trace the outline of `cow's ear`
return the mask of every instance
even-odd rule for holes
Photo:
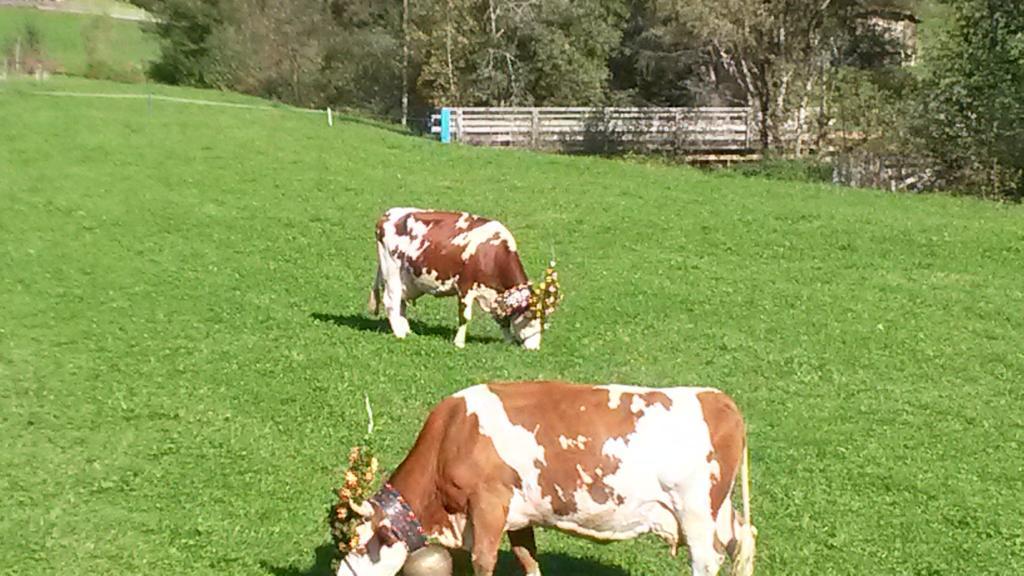
[[[375,535],[382,546],[387,547],[393,546],[395,544],[399,541],[398,535],[390,525],[386,524],[380,524],[375,531]]]

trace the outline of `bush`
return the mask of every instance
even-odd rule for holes
[[[811,158],[786,159],[782,158],[766,158],[760,161],[736,164],[726,169],[730,172],[746,176],[759,177],[768,179],[804,182],[832,182],[832,168],[830,163],[823,160]]]
[[[119,67],[114,64],[116,60],[114,34],[111,19],[104,17],[91,18],[82,29],[82,36],[86,59],[86,64],[84,76],[88,78],[108,80],[126,83],[136,83],[144,81],[145,77],[142,67],[134,67],[130,65],[123,67]]]
[[[165,83],[212,87],[219,86],[211,72],[213,61],[210,38],[215,29],[222,24],[221,8],[218,2],[198,0],[169,0],[160,2],[135,2],[150,11],[160,19],[146,27],[161,39],[161,55],[150,67],[148,73],[154,80]]]
[[[32,22],[25,22],[21,32],[13,39],[9,40],[3,48],[4,58],[8,68],[27,74],[31,74],[40,71],[50,72],[55,71],[56,67],[54,63],[49,60],[43,48],[42,34],[38,27]]]
[[[145,74],[140,68],[119,68],[108,62],[104,61],[96,61],[94,62],[87,62],[84,74],[86,78],[106,80],[123,83],[140,83],[145,81]]]
[[[1024,4],[1017,2],[994,2],[986,0],[954,0],[956,25],[936,59],[936,70],[926,83],[917,117],[917,136],[923,148],[940,163],[947,175],[957,186],[981,196],[1006,198],[1020,201],[1024,196]]]

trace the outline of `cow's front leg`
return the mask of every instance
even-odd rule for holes
[[[508,511],[509,498],[497,493],[489,494],[478,494],[470,503],[470,511],[473,529],[473,540],[471,554],[475,576],[492,576],[498,557],[498,553]]]
[[[454,341],[455,346],[459,348],[464,348],[466,340],[468,325],[471,319],[472,315],[474,295],[471,292],[464,295],[460,295],[459,300],[459,324]]]
[[[522,567],[526,576],[542,576],[537,558],[537,552],[533,528],[528,526],[508,533],[512,551],[514,555]]]

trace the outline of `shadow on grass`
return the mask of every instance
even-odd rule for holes
[[[549,553],[539,552],[538,557],[542,574],[559,575],[614,576],[628,576],[628,573],[618,566],[604,564],[592,559],[571,556],[563,553]],[[502,550],[499,554],[499,561],[494,572],[495,576],[522,576],[523,571],[511,552]],[[472,576],[472,570],[463,573],[467,576]]]
[[[369,317],[361,314],[334,314],[318,312],[313,312],[309,316],[316,321],[361,331],[383,333],[390,334],[390,329],[386,319]],[[424,323],[413,319],[408,319],[413,335],[421,335],[441,338],[453,341],[456,331],[454,327],[447,327]],[[500,339],[488,336],[476,336],[471,334],[466,337],[468,342],[500,342]]]
[[[325,543],[315,549],[315,560],[313,565],[308,568],[304,569],[293,566],[280,567],[270,565],[265,562],[261,562],[261,566],[267,573],[276,576],[331,576],[331,562],[333,558],[334,550],[333,544]]]
[[[618,566],[605,565],[588,558],[579,558],[560,553],[545,553],[541,552],[538,559],[543,573],[559,575],[563,574],[595,576],[627,576],[628,573]],[[304,569],[293,566],[282,567],[272,566],[264,562],[260,564],[267,573],[276,576],[332,576],[331,563],[333,556],[333,545],[325,543],[316,549],[314,564]],[[499,560],[495,570],[495,576],[519,576],[523,571],[511,553],[502,549],[499,554]],[[454,574],[460,576],[468,576],[472,574],[468,554],[462,551],[454,553]]]
[[[377,119],[370,117],[358,115],[351,110],[342,110],[335,113],[334,117],[336,122],[345,122],[363,125],[388,131],[397,134],[405,136],[419,136],[414,127],[406,128],[392,122],[382,119]]]

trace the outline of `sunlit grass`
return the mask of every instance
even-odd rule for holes
[[[0,554],[10,574],[321,574],[328,537],[324,517],[346,448],[364,432],[363,393],[372,400],[385,464],[394,466],[408,449],[430,407],[448,393],[487,379],[551,378],[650,385],[694,384],[719,386],[735,397],[749,420],[755,521],[760,531],[760,574],[1016,574],[1024,572],[1023,460],[1024,211],[969,199],[902,195],[702,173],[697,170],[450,146],[344,121],[329,129],[321,116],[290,111],[217,108],[140,100],[72,99],[32,95],[33,83],[9,84],[0,92]],[[514,231],[531,275],[556,254],[566,299],[538,354],[503,345],[494,324],[478,314],[466,350],[454,349],[455,302],[425,299],[409,312],[426,333],[398,342],[363,311],[374,268],[373,222],[392,205],[465,209],[501,219]],[[603,546],[545,531],[540,542],[547,574],[679,574],[684,566],[653,539]],[[93,92],[115,90],[115,85],[81,81],[61,87]],[[159,89],[192,97],[205,93]]]

